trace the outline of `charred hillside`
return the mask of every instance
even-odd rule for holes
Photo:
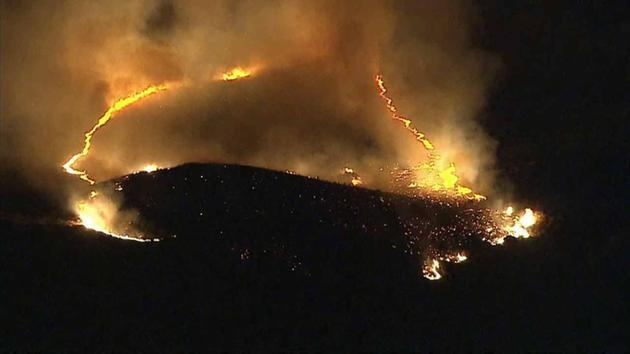
[[[103,183],[98,186],[99,193],[108,194],[123,202],[121,209],[136,211],[139,216],[136,226],[152,237],[159,237],[165,242],[179,244],[198,243],[200,247],[221,250],[227,254],[233,254],[243,262],[282,262],[290,269],[309,275],[340,276],[357,269],[364,275],[369,273],[416,277],[420,275],[422,261],[430,253],[444,253],[462,249],[478,238],[464,222],[466,205],[454,205],[429,199],[413,198],[269,170],[245,166],[214,164],[187,164],[175,168],[161,170],[151,173],[137,173]]]
[[[501,247],[490,247],[465,228],[468,207],[411,198],[250,167],[207,164],[190,164],[167,170],[131,175],[97,185],[98,191],[120,196],[121,208],[135,209],[140,216],[138,226],[164,238],[161,242],[143,243],[121,240],[71,224],[21,221],[1,217],[0,260],[4,313],[14,321],[0,331],[0,349],[24,351],[62,351],[70,346],[79,350],[128,351],[190,351],[247,348],[292,350],[309,349],[454,350],[575,349],[607,346],[608,337],[618,348],[621,331],[593,332],[593,325],[609,324],[609,311],[623,299],[597,282],[595,276],[583,271],[578,278],[567,276],[567,267],[575,267],[579,262],[566,264],[549,254],[549,236],[523,242],[509,240]],[[467,247],[471,255],[464,265],[447,266],[445,279],[434,282],[422,278],[419,267],[422,251]]]

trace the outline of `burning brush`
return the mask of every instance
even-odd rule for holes
[[[439,231],[438,234],[445,233],[454,239],[455,233],[461,233],[468,234],[481,233],[484,240],[493,245],[503,244],[506,237],[525,238],[532,236],[532,228],[540,217],[540,213],[536,213],[527,207],[522,213],[515,213],[514,208],[510,206],[504,211],[499,211],[474,205],[486,199],[483,195],[475,193],[472,189],[460,184],[454,163],[445,161],[437,152],[434,144],[420,131],[415,127],[410,119],[399,114],[392,98],[387,95],[387,90],[382,76],[378,74],[375,79],[379,95],[383,99],[392,119],[401,123],[407,131],[411,133],[427,152],[428,162],[421,163],[412,168],[392,171],[392,184],[395,191],[402,194],[419,197],[426,196],[457,207],[463,203],[475,203],[462,214],[463,223],[457,222]],[[424,255],[422,273],[427,279],[434,280],[441,278],[440,267],[440,261],[459,263],[464,261],[468,258],[462,253],[458,252],[453,253],[433,251],[429,249]],[[419,241],[414,239],[414,232],[409,232],[410,246]],[[430,231],[429,239],[434,236],[434,231]],[[438,239],[444,239],[444,235],[439,235]]]
[[[482,239],[493,245],[503,244],[506,237],[525,238],[534,235],[534,227],[542,215],[528,208],[518,212],[512,206],[500,211],[484,207],[482,202],[487,198],[461,183],[454,163],[445,160],[438,152],[434,144],[413,124],[412,120],[401,115],[390,96],[381,75],[375,75],[375,81],[379,96],[383,99],[391,118],[402,125],[420,144],[426,153],[428,160],[408,169],[396,169],[392,171],[392,188],[396,193],[414,198],[429,200],[433,206],[439,205],[455,211],[446,225],[428,225],[427,219],[408,214],[405,221],[405,235],[408,241],[406,252],[420,258],[422,263],[421,272],[426,278],[434,280],[442,277],[442,262],[460,263],[468,258],[463,249],[462,235],[482,235]],[[77,223],[89,228],[118,238],[145,242],[158,240],[146,237],[136,230],[130,229],[129,212],[119,210],[118,205],[108,196],[92,192],[89,198],[75,203],[74,207],[79,219]],[[76,168],[77,164],[89,154],[94,134],[119,112],[151,96],[177,86],[164,84],[151,86],[115,101],[98,120],[95,126],[86,133],[82,150],[74,155],[62,165],[67,174],[75,175],[92,185],[96,182],[85,172]],[[230,81],[249,77],[256,71],[252,68],[235,67],[229,71],[216,75],[215,80]],[[345,167],[341,174],[348,178],[353,186],[363,185],[363,180],[353,168]],[[149,173],[158,170],[157,165],[149,164],[140,170]]]

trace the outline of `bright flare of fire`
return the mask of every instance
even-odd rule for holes
[[[457,175],[455,166],[452,162],[445,168],[441,168],[441,156],[437,154],[434,146],[427,137],[414,126],[411,120],[399,114],[397,108],[393,103],[393,99],[387,95],[387,89],[381,74],[376,74],[375,79],[379,91],[379,95],[385,102],[387,108],[391,114],[391,118],[402,123],[406,130],[414,136],[417,141],[421,142],[428,154],[429,161],[416,166],[414,170],[417,176],[416,180],[409,185],[410,188],[426,188],[438,192],[446,192],[455,196],[475,200],[482,200],[486,198],[482,195],[474,193],[470,188],[461,185],[457,183],[459,179]]]
[[[112,225],[116,223],[116,219],[118,216],[118,211],[116,205],[110,200],[100,196],[96,191],[91,191],[89,200],[81,200],[75,203],[75,211],[79,219],[75,224],[84,226],[85,228],[97,231],[119,239],[130,240],[140,242],[156,242],[160,239],[153,239],[136,237],[115,231]]]
[[[71,157],[68,161],[63,164],[63,168],[67,174],[77,175],[83,180],[91,184],[96,182],[90,178],[85,170],[79,170],[75,169],[75,164],[80,160],[84,159],[89,153],[92,143],[92,138],[97,131],[111,120],[116,113],[137,102],[147,97],[168,89],[167,88],[166,84],[154,85],[148,87],[143,90],[135,92],[128,96],[121,98],[114,102],[102,116],[98,120],[92,129],[85,134],[83,149],[79,152]]]
[[[529,208],[517,211],[514,207],[510,206],[503,210],[495,210],[487,208],[479,209],[467,209],[468,214],[463,214],[461,220],[465,228],[459,232],[469,232],[475,234],[481,234],[483,240],[493,245],[500,245],[504,244],[507,237],[521,238],[526,238],[534,236],[534,232],[537,224],[541,221],[543,215]],[[467,255],[454,248],[447,246],[447,250],[433,249],[423,254],[423,262],[422,272],[425,278],[432,280],[440,279],[443,275],[439,262],[456,263],[460,263],[467,260]],[[450,230],[448,227],[440,230],[447,233],[439,237],[439,240],[448,244],[449,239],[453,238],[457,239],[457,235],[450,234],[456,230]],[[462,245],[456,242],[452,245],[457,247]]]
[[[442,278],[442,276],[439,271],[440,267],[440,262],[436,259],[432,259],[428,261],[428,262],[423,268],[423,276],[428,279],[431,280],[437,280],[441,278]]]
[[[422,269],[422,273],[424,277],[430,280],[437,280],[442,278],[440,271],[441,266],[440,261],[452,263],[460,263],[465,261],[469,258],[466,255],[460,252],[453,254],[449,254],[442,256],[436,258],[430,257],[425,260],[424,265]]]
[[[379,96],[383,99],[392,119],[401,123],[422,145],[427,153],[428,161],[420,164],[412,168],[394,172],[395,180],[400,184],[413,189],[420,188],[424,190],[445,193],[450,197],[462,197],[466,199],[477,201],[487,199],[483,196],[475,193],[469,188],[458,184],[459,178],[454,163],[442,160],[435,147],[424,134],[415,127],[411,120],[399,114],[392,98],[387,95],[387,89],[381,75],[376,75],[375,79],[379,92]],[[485,234],[483,239],[494,245],[503,244],[506,237],[525,238],[532,236],[532,229],[538,220],[539,214],[528,208],[518,215],[511,206],[503,211],[484,209],[483,215],[479,221],[470,220],[472,226]],[[440,262],[460,263],[466,260],[467,256],[462,253],[449,253],[429,252],[424,258],[422,273],[425,278],[435,280],[442,278]]]
[[[523,238],[528,238],[534,236],[533,230],[535,226],[539,221],[541,214],[529,208],[527,208],[521,213],[517,215],[514,214],[514,208],[509,205],[503,212],[499,212],[496,217],[498,220],[498,224],[496,228],[492,227],[486,230],[490,236],[484,239],[494,245],[500,245],[504,243],[506,237]]]
[[[363,184],[363,182],[361,178],[354,170],[354,169],[348,167],[344,167],[343,174],[351,177],[351,183],[353,186],[357,186]]]
[[[459,263],[463,262],[467,260],[467,256],[460,252],[457,253],[452,255],[448,255],[444,257],[441,257],[440,260],[453,263]]]
[[[513,224],[505,227],[506,232],[507,231],[508,235],[517,238],[526,238],[530,237],[530,233],[529,229],[537,223],[537,218],[535,214],[532,209],[526,208],[522,215],[515,218]],[[506,216],[511,216],[511,213],[509,213],[509,207],[506,211]]]
[[[226,72],[220,74],[215,77],[216,79],[220,79],[224,81],[231,81],[249,77],[253,74],[253,69],[251,68],[246,68],[238,66],[237,66]]]
[[[141,171],[149,173],[153,172],[159,169],[158,165],[156,164],[147,164],[141,168]]]
[[[100,210],[89,203],[85,201],[79,201],[76,206],[77,210],[77,214],[80,220],[80,224],[87,228],[114,236],[118,236],[107,227],[107,223],[105,220],[106,216]]]

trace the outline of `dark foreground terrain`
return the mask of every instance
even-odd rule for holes
[[[126,206],[140,210],[146,227],[163,231],[163,242],[141,243],[116,239],[77,226],[4,218],[1,251],[4,314],[7,319],[0,347],[21,350],[183,350],[244,348],[305,349],[371,348],[384,349],[539,349],[572,350],[623,347],[622,314],[616,311],[625,299],[610,278],[599,278],[603,265],[587,259],[569,260],[565,251],[551,252],[549,239],[557,227],[538,238],[492,247],[473,237],[459,241],[471,257],[466,263],[447,266],[445,279],[430,282],[420,276],[420,258],[405,251],[404,221],[413,213],[432,225],[449,222],[456,209],[438,204],[250,167],[190,164],[173,169],[133,175],[99,185],[102,191],[120,185]]]

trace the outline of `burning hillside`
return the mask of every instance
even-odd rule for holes
[[[358,188],[348,185],[250,167],[208,164],[189,164],[174,168],[133,174],[96,185],[95,191],[88,199],[77,202],[77,211],[82,225],[120,238],[141,241],[204,240],[225,249],[238,252],[246,259],[276,255],[292,268],[312,272],[323,259],[342,263],[357,257],[376,257],[383,252],[405,264],[414,264],[419,273],[430,279],[439,279],[443,273],[441,262],[460,263],[468,258],[470,244],[483,240],[496,244],[508,236],[521,237],[532,225],[511,214],[495,212],[472,201],[449,202],[427,197],[412,197]]]
[[[627,175],[616,151],[627,151],[627,115],[628,17],[619,5],[600,2],[538,2],[377,0],[353,1],[42,0],[0,2],[0,255],[3,314],[9,325],[0,332],[0,352],[66,352],[70,350],[199,352],[205,349],[290,351],[501,352],[627,352],[627,214]]]
[[[389,234],[383,228],[396,227],[405,240],[403,244],[392,244],[391,247],[413,258],[419,259],[421,272],[426,278],[433,280],[441,278],[441,262],[461,262],[467,259],[465,248],[466,239],[475,236],[496,245],[504,242],[505,237],[530,237],[530,229],[536,222],[538,217],[530,208],[516,214],[511,206],[503,211],[490,209],[481,202],[487,198],[460,184],[454,163],[444,159],[426,135],[418,130],[410,119],[401,115],[388,94],[382,75],[376,75],[375,80],[378,92],[393,120],[400,122],[426,152],[428,160],[410,168],[391,171],[393,178],[389,188],[401,194],[397,196],[385,194],[379,197],[380,206],[360,201],[346,205],[319,205],[328,211],[315,216],[319,222],[338,226],[335,222],[341,220],[343,225],[360,225],[364,233]],[[189,178],[193,180],[197,177],[190,175],[170,186],[158,184],[162,188],[140,187],[136,184],[131,188],[134,194],[139,190],[154,189],[144,193],[142,199],[137,198],[127,202],[128,197],[115,195],[114,191],[127,190],[121,181],[116,182],[113,190],[92,190],[88,199],[81,199],[74,202],[74,208],[79,219],[75,222],[117,238],[144,242],[157,241],[169,236],[167,230],[173,230],[172,225],[163,225],[148,233],[167,235],[146,237],[146,227],[140,227],[133,222],[139,218],[129,215],[136,212],[136,204],[147,221],[170,219],[187,220],[188,211],[183,215],[163,215],[150,209],[151,205],[172,205],[177,202],[165,200],[150,201],[159,196],[185,189]],[[63,166],[66,173],[79,176],[83,180],[91,184],[95,183],[86,172],[75,169],[76,164],[87,157],[91,147],[94,134],[111,120],[115,114],[145,98],[167,89],[167,85],[156,85],[116,100],[100,118],[95,126],[85,134],[83,149],[68,160]],[[223,201],[225,209],[217,208],[215,204],[207,205],[210,210],[196,210],[197,206],[206,205],[207,189],[225,184],[213,170],[198,175],[204,182],[212,178],[211,187],[204,185],[198,191],[184,192],[188,198],[190,194],[202,196],[202,200],[192,201],[193,215],[202,217],[185,225],[204,224],[207,218],[213,218],[224,213],[229,214],[233,208]],[[237,67],[214,78],[230,81],[246,78],[254,71]],[[261,205],[261,214],[272,218],[268,220],[262,219],[255,223],[265,225],[274,220],[285,220],[291,226],[295,221],[274,215],[273,209],[268,209],[270,204]],[[352,187],[363,186],[363,179],[353,168],[345,167],[342,174],[351,178]],[[302,192],[291,195],[272,196],[286,203],[293,198],[303,199]],[[379,208],[386,218],[373,226],[369,226],[375,219],[366,217],[379,212]],[[240,224],[236,219],[221,224],[205,225],[209,230],[228,226],[232,223]],[[250,185],[254,192],[257,183],[252,175],[252,180],[233,187],[237,190]],[[375,209],[365,213],[357,211],[347,214],[350,209],[368,205]],[[312,210],[314,205],[304,204],[290,210],[292,215],[298,210]],[[157,171],[157,164],[148,164],[140,170],[150,173]],[[315,193],[311,198],[324,202],[328,199]],[[339,230],[329,230],[328,234],[343,238]],[[417,215],[405,211],[413,205],[418,208]],[[302,231],[317,229],[312,225],[308,227],[294,226]],[[398,206],[394,215],[389,215],[393,204]],[[240,202],[251,207],[252,202],[248,199]],[[402,214],[409,214],[403,218],[398,216],[399,207]],[[124,203],[130,203],[132,207],[120,207]],[[279,210],[285,210],[285,205],[278,205]],[[402,195],[408,195],[406,203],[399,201],[406,199]],[[363,190],[352,191],[361,195]],[[229,200],[227,191],[223,199]],[[226,214],[221,220],[229,220]],[[311,220],[303,217],[296,220]],[[182,87],[181,83],[172,87]]]

